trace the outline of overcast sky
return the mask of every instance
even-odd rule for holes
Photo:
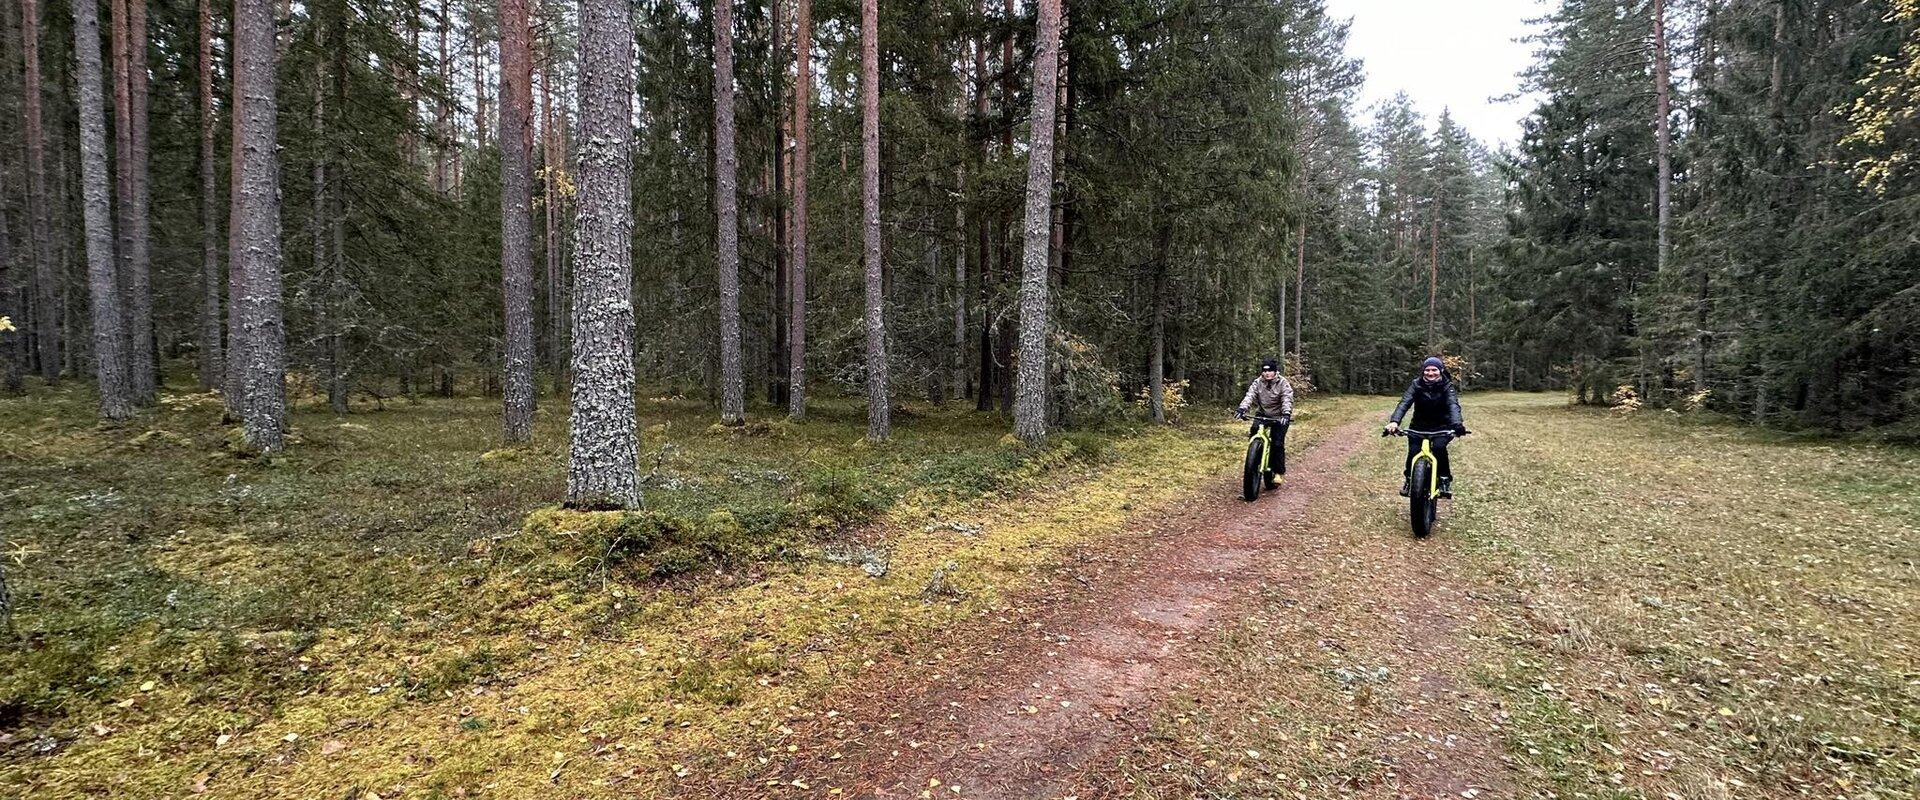
[[[1520,83],[1517,74],[1532,62],[1532,45],[1515,41],[1532,31],[1526,21],[1546,14],[1546,0],[1327,0],[1329,15],[1336,19],[1352,17],[1348,53],[1363,60],[1367,79],[1359,103],[1361,123],[1371,123],[1370,106],[1405,90],[1430,127],[1443,108],[1449,108],[1456,120],[1489,146],[1516,142],[1520,131],[1519,122],[1534,105],[1526,99],[1499,104],[1490,99],[1514,92]]]

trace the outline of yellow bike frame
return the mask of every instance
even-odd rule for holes
[[[1437,460],[1430,447],[1430,439],[1422,437],[1420,451],[1414,456],[1413,463],[1425,458],[1429,463],[1430,492],[1429,499],[1436,500],[1440,498],[1440,492],[1438,487],[1439,471]]]

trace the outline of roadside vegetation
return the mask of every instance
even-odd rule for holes
[[[1119,425],[1030,448],[1008,440],[999,417],[910,405],[889,444],[859,445],[865,415],[854,404],[822,404],[805,424],[755,422],[740,430],[715,427],[704,404],[670,397],[642,398],[646,508],[630,513],[577,513],[552,506],[564,484],[564,429],[548,408],[526,447],[498,450],[495,401],[425,399],[346,417],[298,411],[292,431],[302,445],[267,461],[234,453],[215,397],[169,394],[162,409],[121,427],[95,424],[84,391],[67,390],[0,402],[0,468],[7,494],[0,510],[14,595],[14,641],[0,652],[0,793],[72,798],[113,791],[155,796],[205,792],[213,796],[518,796],[556,784],[572,795],[647,793],[689,769],[728,769],[727,763],[675,764],[672,754],[708,751],[699,742],[751,741],[795,705],[952,620],[989,609],[1064,546],[1119,530],[1136,513],[1173,501],[1233,462],[1241,442],[1214,425],[1172,430]]]

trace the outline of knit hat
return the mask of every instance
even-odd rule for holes
[[[1277,359],[1267,358],[1261,364],[1262,371],[1269,370],[1273,370],[1277,371],[1279,367]]]
[[[1432,367],[1444,369],[1444,364],[1441,358],[1434,356],[1430,356],[1423,361],[1422,369],[1428,367]]]

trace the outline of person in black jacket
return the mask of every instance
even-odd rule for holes
[[[1413,412],[1411,429],[1421,431],[1452,431],[1456,435],[1468,434],[1462,420],[1457,388],[1439,357],[1429,357],[1423,363],[1420,377],[1413,381],[1386,422],[1386,432],[1390,434],[1398,432],[1401,420],[1410,408]],[[1451,497],[1452,476],[1445,438],[1430,439],[1438,465],[1441,497]],[[1410,468],[1412,459],[1419,451],[1420,439],[1408,438],[1408,453],[1403,472],[1406,478],[1400,491],[1402,497],[1410,493]]]

